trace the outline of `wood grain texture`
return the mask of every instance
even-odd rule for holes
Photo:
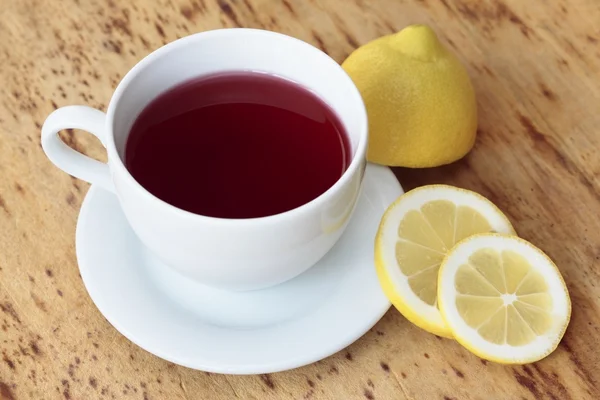
[[[0,399],[401,399],[596,399],[600,397],[600,160],[596,154],[600,144],[600,3],[595,0],[454,0],[130,0],[3,0],[0,4],[0,284]],[[316,45],[340,62],[357,46],[416,22],[429,23],[466,64],[479,97],[480,127],[476,147],[464,160],[448,166],[426,170],[396,169],[397,176],[406,189],[429,183],[447,183],[473,189],[489,197],[511,217],[520,235],[538,245],[554,259],[564,275],[573,301],[573,320],[561,345],[552,356],[536,364],[519,367],[494,365],[480,360],[452,341],[434,337],[412,326],[393,309],[367,334],[344,351],[318,363],[289,372],[259,376],[225,376],[194,371],[165,362],[136,347],[109,325],[89,299],[77,270],[74,246],[75,223],[88,185],[61,172],[46,159],[39,145],[40,127],[46,115],[59,106],[84,103],[104,110],[119,79],[141,58],[163,44],[194,32],[223,27],[259,27],[286,33]],[[99,142],[82,132],[70,131],[62,133],[68,144],[102,160],[106,156]]]

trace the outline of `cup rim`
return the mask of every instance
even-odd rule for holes
[[[107,131],[106,145],[110,169],[113,174],[119,173],[125,179],[127,184],[135,189],[138,193],[154,202],[158,202],[162,205],[164,210],[172,213],[177,216],[204,222],[220,224],[235,224],[278,223],[293,218],[297,218],[326,202],[343,186],[353,177],[355,172],[359,169],[366,154],[368,138],[368,125],[367,112],[362,97],[357,88],[349,76],[338,63],[327,54],[315,46],[294,37],[280,33],[266,30],[249,28],[223,28],[196,33],[176,40],[160,47],[146,56],[131,68],[119,83],[112,96],[107,111]],[[317,57],[325,57],[329,63],[342,74],[349,90],[349,95],[356,108],[355,113],[359,118],[359,132],[358,143],[350,164],[339,179],[323,193],[314,199],[295,208],[281,213],[260,217],[238,219],[214,217],[197,214],[177,207],[159,198],[147,190],[134,178],[126,167],[116,148],[115,137],[113,127],[114,118],[117,106],[126,89],[134,78],[145,68],[159,58],[172,51],[192,43],[210,39],[214,36],[239,35],[244,36],[251,35],[274,36],[294,44],[309,47]]]

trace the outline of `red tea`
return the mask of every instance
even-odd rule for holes
[[[133,125],[126,145],[125,164],[134,178],[153,195],[176,207],[205,216],[225,218],[249,218],[269,216],[293,209],[311,201],[326,191],[341,177],[351,159],[350,145],[341,122],[335,113],[324,101],[304,87],[279,77],[254,72],[238,72],[206,76],[186,82],[160,95],[143,110]]]

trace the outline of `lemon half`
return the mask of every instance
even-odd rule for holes
[[[444,321],[437,307],[437,292],[438,272],[442,260],[455,243],[474,234],[485,232],[494,232],[513,234],[514,230],[506,216],[491,202],[477,193],[447,185],[429,185],[412,190],[398,198],[385,212],[379,227],[375,242],[375,263],[378,276],[384,292],[393,304],[409,321],[422,328],[439,336],[452,337],[452,333]]]
[[[475,93],[466,69],[458,58],[438,40],[436,33],[427,25],[411,25],[394,34],[378,38],[356,49],[342,64],[343,69],[347,72],[359,90],[366,106],[369,122],[369,145],[367,157],[370,162],[389,166],[428,167],[443,165],[458,160],[470,151],[475,142],[477,127],[477,105]]]
[[[438,283],[439,308],[455,339],[472,352],[482,358],[501,363],[520,364],[538,361],[554,351],[564,334],[570,318],[571,304],[563,278],[554,263],[540,250],[525,240],[515,237],[491,234],[481,234],[469,238],[456,245],[448,254],[439,272]]]

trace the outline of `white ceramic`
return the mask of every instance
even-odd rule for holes
[[[177,364],[206,371],[235,374],[268,373],[294,368],[314,362],[341,350],[359,338],[377,322],[390,306],[379,285],[373,263],[373,240],[384,209],[403,192],[389,168],[368,165],[365,176],[364,189],[353,217],[346,232],[330,252],[311,269],[291,280],[268,289],[234,293],[208,287],[186,278],[157,260],[143,247],[128,224],[114,195],[95,186],[91,188],[82,206],[76,233],[76,249],[81,276],[92,299],[100,311],[114,327],[130,340],[149,352]]]
[[[183,274],[199,282],[225,289],[238,290],[258,289],[281,283],[307,270],[329,251],[344,231],[359,194],[366,161],[367,131],[366,111],[358,91],[348,76],[336,62],[320,50],[304,42],[278,33],[249,29],[225,29],[205,32],[182,38],[159,49],[142,60],[127,74],[118,86],[110,102],[107,114],[85,106],[69,106],[58,109],[47,118],[42,129],[42,146],[51,161],[66,172],[115,193],[129,223],[142,242],[160,259]],[[274,74],[296,82],[315,92],[336,111],[349,135],[353,156],[350,166],[337,183],[315,200],[291,211],[269,217],[243,220],[211,218],[190,213],[172,206],[153,196],[135,181],[123,164],[124,149],[129,131],[137,116],[149,102],[162,92],[182,82],[201,75],[232,70],[259,71]],[[107,149],[108,166],[71,149],[59,139],[58,132],[67,128],[83,129],[98,137]]]

